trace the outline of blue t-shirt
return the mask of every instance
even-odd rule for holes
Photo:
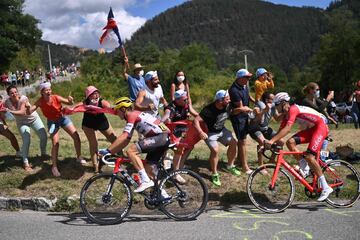
[[[246,85],[245,86],[241,86],[234,82],[230,88],[229,90],[229,94],[231,101],[231,105],[233,108],[237,107],[234,103],[242,101],[243,106],[249,106],[249,99],[250,101],[249,91]],[[236,115],[232,115],[231,118],[248,118],[248,114],[242,112]]]
[[[130,98],[133,101],[135,101],[137,97],[139,91],[145,87],[145,81],[143,77],[141,76],[140,75],[139,79],[130,75],[128,75],[128,79],[127,80],[129,92]]]

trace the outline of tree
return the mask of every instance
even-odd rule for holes
[[[321,37],[321,44],[319,52],[315,56],[316,60],[315,61],[321,73],[321,78],[320,85],[323,91],[334,90],[340,92],[345,91],[350,88],[352,88],[352,83],[360,76],[359,72],[360,66],[360,25],[358,20],[353,17],[352,12],[343,7],[341,7],[332,11],[329,16],[329,32],[325,34]]]
[[[24,0],[2,0],[0,4],[0,70],[7,69],[12,59],[16,57],[17,52],[22,48],[27,48],[34,49],[36,43],[41,37],[41,31],[37,27],[38,20],[32,16],[27,14],[23,14],[23,8]]]

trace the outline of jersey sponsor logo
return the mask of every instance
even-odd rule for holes
[[[315,141],[313,147],[312,145],[312,149],[315,153],[317,151],[318,147],[321,142],[323,138],[323,135],[318,135],[317,139]]]

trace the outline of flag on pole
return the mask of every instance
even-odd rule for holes
[[[103,28],[104,32],[100,38],[99,40],[101,45],[102,45],[106,48],[114,49],[117,47],[122,47],[122,42],[117,25],[115,19],[114,21],[114,16],[111,6],[108,15],[108,20],[107,25]]]

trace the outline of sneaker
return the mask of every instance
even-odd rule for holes
[[[254,171],[250,169],[245,172],[248,176],[249,175]]]
[[[86,160],[81,157],[79,157],[79,159],[78,157],[76,161],[82,165],[85,165],[86,164]]]
[[[54,177],[60,177],[61,175],[57,168],[58,167],[52,167],[52,173]]]
[[[171,199],[171,196],[164,190],[166,189],[161,189],[161,201],[166,201]]]
[[[26,172],[32,172],[32,170],[33,170],[29,164],[24,164],[24,166],[23,167]]]
[[[211,180],[214,185],[217,186],[221,186],[220,178],[218,173],[217,173],[215,174],[214,174],[211,176]]]
[[[241,173],[235,166],[229,167],[227,166],[225,169],[225,171],[230,173],[235,176],[240,176],[241,174]]]
[[[269,173],[266,169],[262,169],[261,171],[260,169],[260,174],[263,175],[269,175]]]
[[[180,184],[185,184],[186,182],[186,181],[180,174],[176,174],[178,175],[175,175],[175,180]]]
[[[154,182],[151,180],[148,182],[142,182],[141,185],[134,190],[135,193],[143,192],[145,190],[150,187],[153,187],[154,186]]]
[[[319,202],[321,202],[327,199],[329,195],[333,192],[333,189],[330,187],[323,189],[320,196],[317,200]]]

